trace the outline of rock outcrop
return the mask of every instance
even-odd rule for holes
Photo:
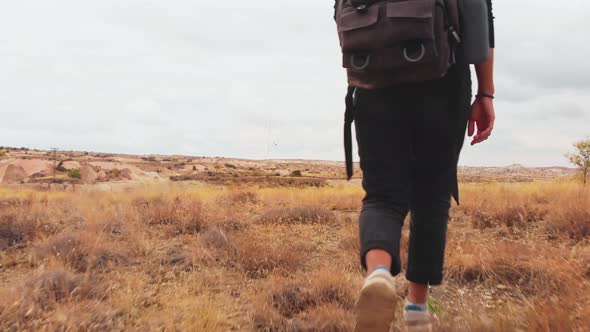
[[[1,183],[6,184],[14,184],[23,182],[26,179],[27,175],[23,167],[12,165],[14,164],[9,164],[7,167]]]
[[[86,164],[85,164],[80,167],[80,172],[82,181],[89,183],[93,183],[97,181],[98,175],[90,165]]]
[[[100,170],[97,174],[97,179],[95,180],[99,181],[103,181],[107,180],[107,174],[102,170]]]
[[[128,168],[123,168],[125,169],[121,170],[121,178],[122,178],[126,180],[132,180],[133,178],[133,172]]]

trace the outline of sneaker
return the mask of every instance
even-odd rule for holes
[[[432,332],[434,323],[437,318],[428,308],[424,309],[419,306],[411,304],[406,303],[403,313],[404,320],[407,332]]]
[[[398,300],[393,279],[389,271],[383,270],[376,270],[366,279],[357,302],[355,310],[356,316],[356,324],[353,332],[389,332],[391,324],[395,317],[395,311]]]

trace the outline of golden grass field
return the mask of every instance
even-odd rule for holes
[[[318,188],[265,188],[188,183],[168,183],[115,192],[45,192],[26,189],[0,189],[0,331],[349,331],[353,324],[352,310],[363,278],[358,261],[357,217],[363,192],[359,185],[344,184]],[[442,331],[588,331],[590,326],[590,189],[574,183],[555,182],[462,184],[463,204],[452,209],[447,248],[445,285],[431,289],[441,317]],[[399,276],[399,293],[404,295],[404,278]],[[406,251],[407,228],[401,250]]]

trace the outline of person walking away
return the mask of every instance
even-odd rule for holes
[[[407,213],[411,215],[406,277],[410,286],[403,308],[403,318],[408,326],[432,327],[432,316],[427,307],[429,285],[441,285],[448,220],[452,197],[459,203],[457,165],[467,129],[472,145],[484,142],[492,134],[495,118],[493,99],[495,94],[493,75],[495,41],[491,0],[336,0],[335,15],[342,52],[342,63],[347,72],[349,88],[346,98],[345,129],[345,143],[347,174],[349,179],[353,176],[351,125],[354,120],[365,194],[360,215],[359,230],[361,245],[360,262],[367,275],[356,306],[356,331],[389,331],[398,301],[392,276],[401,273],[400,244],[402,226]],[[478,91],[472,104],[469,46],[463,41],[464,36],[472,41],[484,38],[484,58],[474,61],[478,84]],[[461,1],[482,1],[485,6],[485,29],[471,28]],[[476,30],[486,32],[482,38],[474,35]]]

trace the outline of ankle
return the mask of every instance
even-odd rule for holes
[[[426,296],[418,297],[412,296],[412,294],[408,294],[407,298],[406,299],[407,302],[413,304],[423,304],[427,303],[428,299],[428,298],[427,294]]]
[[[428,307],[426,301],[423,303],[416,303],[412,301],[410,301],[407,297],[406,299],[404,308],[404,310],[409,311],[426,311]]]
[[[408,293],[407,298],[411,303],[422,304],[427,302],[429,290],[429,286],[426,284],[420,284],[409,281],[409,289]]]

